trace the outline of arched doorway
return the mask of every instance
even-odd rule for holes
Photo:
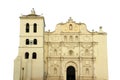
[[[75,80],[75,68],[73,66],[69,66],[67,69],[66,76],[66,80]]]

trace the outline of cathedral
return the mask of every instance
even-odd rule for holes
[[[36,14],[34,9],[32,9],[30,14],[20,16],[20,39],[19,50],[18,55],[14,61],[14,80],[108,80],[108,74],[107,53],[107,33],[102,30],[102,27],[99,28],[99,31],[89,31],[87,28],[85,23],[78,23],[76,22],[70,17],[66,22],[57,24],[55,30],[51,32],[50,30],[46,31],[45,30],[45,21],[44,16],[38,15]]]

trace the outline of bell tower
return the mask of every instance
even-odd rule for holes
[[[44,53],[43,55],[44,51],[44,30],[45,24],[44,17],[36,14],[34,9],[32,9],[31,12],[31,14],[26,15],[22,15],[20,18],[20,40],[19,53],[17,57],[14,62],[14,80],[43,80],[44,72],[44,61],[43,63]]]

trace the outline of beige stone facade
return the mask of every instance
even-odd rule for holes
[[[19,53],[17,57],[14,62],[14,80],[108,80],[108,76],[107,57],[107,40],[106,33],[102,31],[102,27],[99,28],[101,29],[97,32],[91,31],[93,32],[88,31],[85,23],[77,23],[71,18],[69,18],[67,22],[57,24],[55,31],[51,32],[49,31],[45,31],[45,21],[43,16],[37,15],[36,15],[34,10],[32,10],[30,15],[22,15],[20,18],[20,40]]]

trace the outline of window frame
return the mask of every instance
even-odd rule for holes
[[[30,31],[30,27],[29,23],[26,23],[26,33],[29,33]]]
[[[37,59],[37,53],[35,52],[33,52],[32,57],[32,59]]]
[[[25,52],[25,59],[29,59],[29,52]]]
[[[37,33],[37,24],[35,22],[33,25],[33,32],[36,33]]]

